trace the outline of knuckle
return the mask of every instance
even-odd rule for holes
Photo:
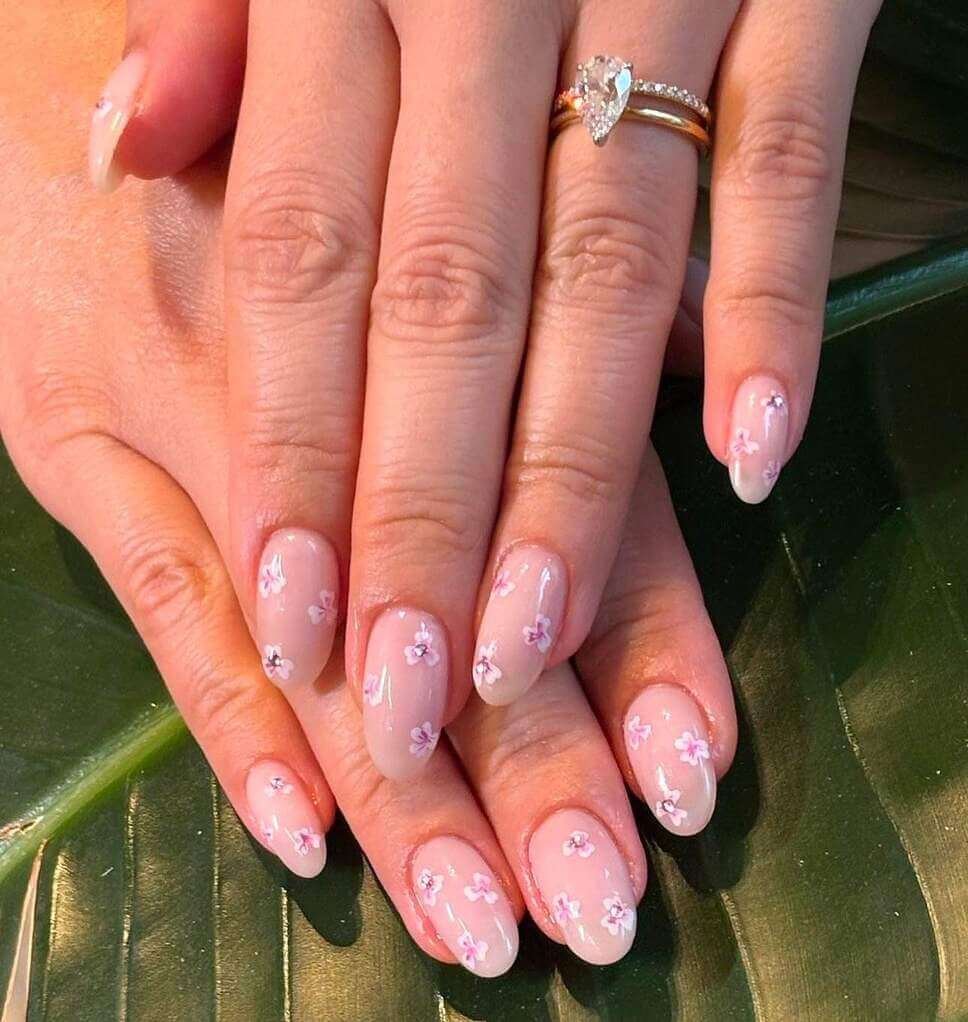
[[[537,281],[543,296],[559,304],[589,306],[614,305],[618,298],[636,297],[636,316],[641,314],[642,303],[671,304],[675,298],[676,286],[673,253],[683,246],[670,235],[658,208],[634,219],[620,209],[591,212],[585,209],[569,209],[570,204],[566,198],[561,201],[557,227],[551,232],[538,264]]]
[[[811,294],[811,275],[800,271],[798,264],[764,256],[757,258],[747,256],[741,268],[721,278],[718,285],[711,287],[706,298],[706,306],[715,317],[734,324],[761,322],[770,324],[773,329],[788,329],[796,333],[813,328],[821,314],[822,294]]]
[[[834,160],[829,148],[827,125],[830,115],[820,107],[819,100],[807,95],[775,89],[754,102],[743,120],[726,157],[726,164],[720,176],[720,189],[728,194],[755,199],[813,201],[827,194],[835,181]]]
[[[546,432],[540,433],[532,431],[520,450],[512,456],[508,472],[515,488],[531,488],[548,490],[571,503],[576,500],[581,507],[614,507],[627,499],[630,484],[630,473],[618,445],[598,438],[586,431],[576,431],[566,438]]]
[[[183,627],[205,614],[209,595],[213,590],[212,568],[202,562],[199,552],[190,548],[182,537],[170,537],[151,523],[140,522],[127,534],[120,537],[118,546],[119,566],[122,588],[138,628],[147,636],[166,634],[170,629]]]
[[[499,260],[491,254],[496,245],[478,230],[450,228],[446,236],[441,236],[440,229],[420,228],[408,232],[409,238],[380,274],[372,296],[371,317],[378,335],[390,342],[457,345],[477,347],[482,339],[500,339],[509,311],[508,282],[502,279]]]
[[[255,306],[321,300],[336,290],[355,288],[373,272],[371,264],[376,228],[373,215],[351,187],[340,189],[338,201],[333,199],[334,187],[317,173],[290,170],[267,172],[248,181],[234,199],[227,225],[226,273],[242,301]]]
[[[252,683],[251,678],[226,670],[225,665],[207,654],[187,654],[183,660],[188,682],[193,716],[198,723],[196,728],[204,734],[214,736],[220,744],[231,743],[232,736],[249,733],[257,722],[265,720],[266,711],[261,687]]]

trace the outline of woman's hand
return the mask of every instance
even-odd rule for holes
[[[282,693],[263,676],[225,568],[231,526],[225,496],[231,466],[219,281],[221,178],[217,168],[202,168],[182,182],[132,189],[111,210],[83,195],[72,163],[74,106],[64,84],[81,42],[52,39],[43,7],[18,9],[14,31],[0,34],[0,82],[18,83],[0,128],[0,143],[11,156],[0,169],[0,184],[21,201],[0,211],[0,226],[9,242],[3,257],[0,429],[13,459],[37,498],[88,546],[148,645],[181,711],[254,839],[304,876],[322,869],[335,796],[414,938],[429,953],[492,976],[508,968],[517,946],[514,919],[525,906],[545,932],[591,962],[613,961],[630,947],[646,865],[622,781],[623,772],[672,832],[694,833],[712,813],[717,776],[727,770],[736,741],[729,682],[653,453],[647,456],[633,502],[632,520],[582,664],[583,680],[604,726],[604,734],[569,667],[562,665],[512,707],[494,708],[474,700],[456,722],[432,773],[400,786],[381,777],[365,754],[362,721],[335,663],[320,679],[298,679]],[[46,52],[43,65],[16,59],[16,53]]]

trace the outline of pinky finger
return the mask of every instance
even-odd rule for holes
[[[71,494],[70,500],[49,500],[46,505],[79,539],[92,554],[147,645],[185,721],[202,748],[229,799],[254,838],[300,877],[318,875],[326,861],[325,833],[334,818],[334,800],[295,717],[281,693],[263,677],[229,579],[213,541],[191,500],[167,473],[116,439],[84,436],[71,441],[72,451],[57,467],[69,476],[59,492]]]

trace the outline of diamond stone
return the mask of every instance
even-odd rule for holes
[[[627,105],[633,81],[631,64],[612,56],[596,56],[579,67],[579,76],[575,89],[581,101],[580,110],[581,118],[596,145],[603,146],[612,130],[621,117]]]

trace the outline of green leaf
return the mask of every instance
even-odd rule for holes
[[[700,439],[698,403],[691,397],[664,411],[655,430],[683,527],[735,679],[742,720],[740,751],[711,826],[698,840],[675,840],[639,814],[653,869],[636,944],[626,961],[604,970],[585,966],[526,927],[520,961],[508,977],[487,983],[428,960],[414,948],[344,827],[337,827],[324,877],[312,883],[289,878],[248,839],[175,714],[146,653],[84,551],[30,500],[5,457],[0,463],[0,624],[6,653],[0,666],[0,980],[9,992],[26,916],[34,927],[23,987],[33,1021],[211,1020],[560,1019],[964,1019],[968,1011],[968,847],[964,809],[968,796],[968,720],[964,681],[968,660],[968,362],[963,351],[968,305],[968,250],[950,245],[835,285],[828,310],[828,342],[809,433],[770,501],[756,509],[741,506]]]

